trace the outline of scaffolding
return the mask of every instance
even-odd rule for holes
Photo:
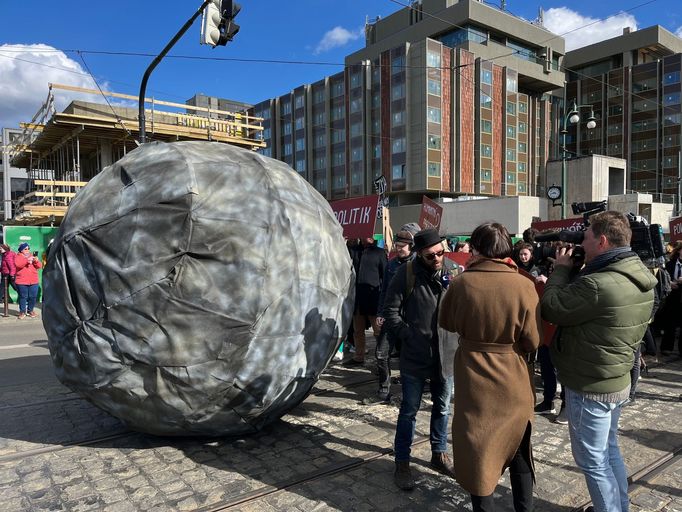
[[[21,124],[22,134],[9,149],[11,166],[26,169],[28,177],[27,193],[13,205],[13,223],[34,225],[59,224],[65,213],[71,200],[91,178],[138,146],[137,138],[139,133],[138,109],[132,107],[73,100],[62,113],[55,110],[55,91],[65,91],[87,95],[103,95],[128,102],[137,102],[138,97],[114,92],[106,92],[58,84],[49,84],[48,97],[30,122]],[[265,146],[262,136],[262,118],[247,115],[246,112],[233,112],[145,98],[147,141],[164,141],[197,140],[227,143],[254,150]],[[171,109],[185,109],[185,112],[171,111]]]

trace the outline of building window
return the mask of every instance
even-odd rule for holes
[[[321,89],[314,92],[314,103],[323,103],[325,99],[325,94],[324,89]]]
[[[343,106],[338,106],[331,109],[331,120],[333,121],[343,119],[344,115],[344,113]]]
[[[516,177],[514,173],[507,173],[506,175],[507,177],[507,181],[505,181],[509,184],[514,184],[516,181]]]
[[[516,128],[512,125],[508,125],[507,128],[507,137],[514,138],[516,137]]]
[[[325,121],[325,112],[323,111],[318,113],[317,113],[314,118],[315,125],[324,125]]]
[[[492,123],[490,120],[482,119],[481,122],[481,131],[485,133],[492,133]]]
[[[492,179],[492,170],[488,169],[482,169],[481,172],[481,180],[484,181],[490,182]]]
[[[527,124],[524,122],[519,122],[518,125],[518,132],[521,133],[527,133]]]
[[[314,141],[314,148],[320,148],[325,146],[325,134],[319,134],[315,136]]]
[[[326,165],[326,157],[324,156],[320,156],[314,159],[314,168],[317,169],[325,169]]]
[[[392,74],[397,74],[403,71],[404,71],[405,63],[405,57],[403,56],[397,56],[399,57],[395,57],[392,61]]]
[[[295,119],[295,126],[296,130],[303,129],[304,127],[304,118],[302,117],[300,117]]]
[[[518,92],[517,89],[517,79],[515,78],[508,77],[506,80],[506,91],[511,93],[515,93]]]
[[[518,111],[521,113],[527,113],[527,103],[523,102],[519,102],[518,105]]]
[[[381,104],[381,100],[380,93],[374,93],[372,96],[371,105],[372,103],[372,108],[377,109],[375,108],[380,108]]]
[[[392,86],[392,93],[391,91],[392,96],[392,100],[396,100],[401,99],[405,97],[405,85],[403,84],[396,84]]]
[[[360,99],[352,99],[350,103],[350,110],[352,113],[361,111],[362,105],[362,100]]]
[[[335,166],[339,166],[344,165],[345,161],[345,152],[341,151],[342,152],[336,152],[332,154],[332,165]]]
[[[296,160],[295,166],[295,170],[300,173],[303,172],[305,172],[305,160]]]
[[[665,73],[663,79],[663,84],[666,85],[675,84],[680,82],[680,71],[674,71],[676,72]]]
[[[363,126],[361,122],[359,122],[351,124],[350,129],[350,133],[351,137],[353,137],[362,136],[363,132]]]
[[[392,173],[391,175],[393,180],[402,179],[406,178],[405,177],[404,172],[404,164],[398,164],[392,166]]]
[[[518,162],[517,167],[519,172],[526,172],[526,163],[524,162]]]
[[[441,138],[439,135],[429,134],[427,136],[427,141],[428,139],[427,145],[428,149],[433,149],[440,150],[441,148]]]
[[[305,149],[305,140],[303,139],[296,139],[295,145],[296,149],[296,151],[301,151]]]
[[[397,111],[392,114],[391,122],[391,126],[396,127],[394,126],[402,125],[404,122],[404,112],[402,111]]]
[[[427,84],[428,88],[428,93],[437,96],[441,96],[441,83],[439,80],[429,79],[428,80]]]
[[[332,97],[336,97],[340,96],[344,94],[344,85],[342,81],[338,81],[340,82],[332,83],[331,88],[331,95]]]
[[[514,102],[508,101],[506,106],[506,110],[508,114],[515,115],[516,113],[516,103]]]
[[[403,138],[397,138],[393,140],[392,145],[392,153],[394,154],[401,153],[405,152],[405,139]]]
[[[351,161],[355,162],[364,160],[363,159],[363,152],[362,148],[355,148],[351,150]]]
[[[481,157],[492,158],[492,146],[487,144],[481,144],[480,149]]]
[[[515,162],[516,160],[516,151],[513,149],[507,149],[506,152],[506,160],[509,162]]]
[[[492,98],[486,94],[485,93],[481,93],[480,97],[480,101],[481,107],[486,108],[491,108],[492,106]]]
[[[285,143],[283,146],[283,154],[286,156],[290,156],[292,153],[292,144],[290,143]]]
[[[441,121],[441,109],[436,107],[428,107],[427,112],[427,118],[429,122],[440,123]]]
[[[381,156],[381,144],[378,143],[373,145],[373,157],[376,158],[380,158]]]
[[[287,101],[282,103],[282,114],[287,115],[287,114],[291,114],[291,102]]]
[[[521,153],[527,153],[527,144],[522,142],[519,142],[518,145],[518,151]]]
[[[360,73],[352,73],[350,77],[350,85],[352,88],[357,87],[360,85]]]
[[[441,57],[440,52],[427,51],[427,66],[429,67],[436,68],[440,68],[441,66]]]
[[[331,133],[331,135],[332,143],[336,143],[345,142],[345,130],[343,129],[333,129]]]
[[[493,76],[492,71],[483,69],[481,71],[481,81],[482,83],[492,85],[493,81]]]
[[[286,122],[283,126],[283,135],[290,135],[292,132],[292,127],[290,123],[291,122]]]
[[[526,193],[526,187],[525,183],[521,182],[519,182],[518,185],[518,192],[521,193]]]
[[[427,171],[428,176],[431,177],[440,177],[441,175],[441,164],[438,162],[428,162]]]
[[[301,94],[301,96],[296,96],[295,99],[295,108],[302,108],[304,105],[304,98]]]
[[[669,93],[664,95],[664,105],[667,106],[672,105],[676,105],[680,103],[680,92],[676,92],[674,93]]]

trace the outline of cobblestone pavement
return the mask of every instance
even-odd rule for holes
[[[417,423],[418,440],[413,452],[419,487],[411,493],[398,492],[392,481],[393,463],[390,454],[399,403],[399,385],[391,404],[362,404],[376,392],[369,359],[365,368],[348,369],[336,364],[328,369],[310,397],[296,409],[255,436],[236,439],[160,438],[127,431],[123,425],[54,381],[37,385],[0,387],[0,511],[51,510],[87,511],[198,510],[231,504],[230,510],[258,511],[379,510],[470,510],[467,494],[452,480],[429,469],[428,414],[430,403],[426,396]],[[682,447],[682,360],[671,358],[650,365],[650,376],[641,380],[636,403],[623,411],[621,423],[621,447],[630,473],[639,472],[666,454]],[[537,417],[533,439],[537,473],[536,511],[570,512],[589,500],[583,478],[572,461],[566,427],[552,422],[552,417]],[[680,493],[682,466],[677,462],[654,480],[632,490],[633,511],[682,511]],[[512,511],[508,477],[503,477],[495,493],[500,494],[499,510]],[[101,441],[87,445],[81,443],[96,438]]]

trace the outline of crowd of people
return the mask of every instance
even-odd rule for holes
[[[379,384],[376,399],[382,403],[391,399],[390,356],[399,356],[401,399],[394,440],[395,486],[407,492],[417,486],[410,462],[416,419],[424,392],[431,393],[430,429],[431,467],[455,479],[471,496],[473,511],[494,511],[493,492],[503,472],[509,467],[514,510],[532,511],[535,475],[532,453],[532,427],[535,414],[554,415],[556,423],[567,424],[573,456],[585,478],[595,512],[624,512],[628,511],[627,476],[618,445],[617,431],[621,408],[635,401],[638,376],[646,367],[645,357],[669,354],[675,347],[675,335],[682,322],[682,241],[670,248],[668,261],[643,261],[630,247],[632,233],[627,216],[610,211],[592,215],[580,249],[565,243],[555,243],[550,257],[543,257],[530,228],[516,245],[503,225],[490,221],[476,228],[469,239],[450,244],[433,229],[420,230],[413,224],[404,226],[396,233],[391,259],[368,238],[360,249],[349,247],[359,272],[354,323],[355,355],[344,363],[353,367],[365,363],[364,330],[371,325],[377,340],[376,355]],[[542,400],[535,404],[534,365],[538,364],[543,385]],[[447,257],[447,251],[472,253],[464,268]],[[448,424],[452,416],[452,451],[448,444]],[[554,408],[559,384],[561,407]],[[659,351],[654,340],[663,334]],[[676,343],[682,357],[682,340]]]

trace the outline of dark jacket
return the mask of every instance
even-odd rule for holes
[[[580,393],[618,393],[629,386],[634,350],[642,338],[649,321],[653,305],[653,289],[656,285],[656,279],[633,252],[624,257],[612,259],[607,265],[592,273],[579,275],[575,281],[570,282],[570,269],[559,265],[548,279],[541,302],[543,319],[560,326],[558,337],[550,346],[551,358],[558,372],[559,380],[567,387]]]
[[[384,250],[376,246],[369,246],[363,250],[359,266],[356,283],[376,287],[381,286],[381,281],[384,275],[387,259]]]
[[[388,287],[384,303],[383,314],[389,334],[401,342],[400,365],[401,373],[422,378],[440,378],[441,371],[440,364],[438,329],[438,310],[441,297],[444,291],[441,281],[442,271],[434,273],[416,257],[412,266],[414,274],[414,287],[407,297],[407,265],[400,265]]]
[[[411,253],[409,257],[402,259],[395,257],[387,263],[382,283],[378,306],[379,316],[383,316],[383,306],[388,288],[399,267],[405,263],[414,259],[415,254]]]

